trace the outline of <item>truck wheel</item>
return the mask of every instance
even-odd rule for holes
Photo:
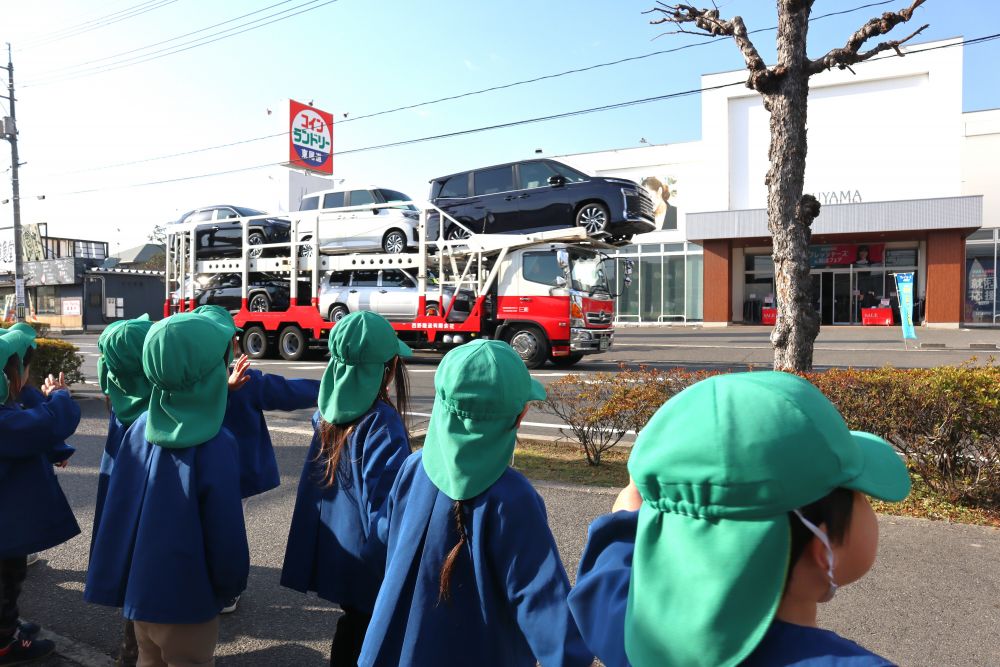
[[[265,331],[261,326],[255,325],[245,328],[240,342],[242,351],[251,359],[262,359],[268,354],[268,339]]]
[[[568,368],[573,366],[581,360],[584,355],[580,353],[571,353],[569,356],[551,357],[550,360],[555,367],[562,368]]]
[[[584,227],[588,235],[594,235],[606,231],[609,221],[609,216],[607,208],[602,204],[595,202],[584,204],[577,212],[575,221],[577,226]]]
[[[270,312],[270,301],[266,293],[257,293],[249,300],[248,309],[252,312]]]
[[[532,369],[540,368],[548,358],[549,352],[549,343],[545,336],[538,328],[526,326],[515,330],[507,337],[507,341],[524,362],[527,368]]]
[[[336,304],[330,308],[328,315],[328,321],[336,323],[340,321],[344,317],[350,313],[347,307],[341,304]]]
[[[385,253],[396,254],[405,253],[407,249],[407,242],[405,234],[401,231],[397,229],[390,229],[385,235],[383,239],[382,247]]]
[[[425,316],[430,317],[440,317],[441,313],[440,309],[437,302],[431,301],[427,301],[425,307]]]
[[[265,244],[266,240],[263,234],[257,231],[249,233],[247,240],[247,244],[249,248],[248,256],[253,259],[260,258],[263,254],[263,248],[258,247]]]
[[[284,359],[290,361],[298,361],[303,357],[308,348],[306,338],[302,330],[295,326],[289,326],[282,330],[279,336],[278,349],[280,356]]]

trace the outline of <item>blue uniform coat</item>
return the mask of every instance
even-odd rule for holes
[[[366,636],[359,664],[367,666],[411,665],[514,665],[532,667],[539,661],[543,666],[591,665],[593,654],[585,645],[565,603],[570,585],[549,527],[542,498],[522,475],[510,468],[484,493],[464,502],[468,541],[453,569],[449,600],[439,600],[439,578],[443,561],[458,541],[452,501],[435,487],[423,469],[421,452],[416,452],[404,464],[388,502],[380,534],[387,537],[387,562],[384,580]]]
[[[251,369],[247,371],[249,382],[238,390],[229,393],[223,427],[228,428],[238,442],[240,453],[240,483],[242,496],[246,498],[278,487],[280,483],[278,466],[263,411],[281,410],[290,411],[316,407],[320,384],[319,380],[289,379]]]
[[[100,463],[94,519],[91,541],[91,548],[98,532],[100,522],[115,459],[127,432],[127,428],[117,417],[113,409],[110,410],[108,432],[105,446]]]
[[[249,569],[249,556],[239,488],[238,447],[233,437],[225,428],[208,441],[195,447],[168,449],[150,443],[145,439],[146,413],[130,427],[116,457],[98,533],[94,540],[84,597],[89,602],[124,608],[126,619],[169,624],[205,623],[215,617],[226,602],[244,591]]]
[[[596,518],[589,528],[588,541],[581,558],[576,585],[569,597],[569,605],[587,644],[607,667],[631,667],[625,649],[625,619],[639,512],[622,511]],[[741,667],[889,667],[892,663],[829,631],[818,628],[799,626],[775,620],[754,652],[741,663]]]
[[[80,410],[67,391],[56,391],[47,400],[34,390],[25,390],[23,399],[28,408],[11,401],[0,407],[0,558],[19,557],[56,546],[79,534],[80,529],[53,470],[52,460],[62,458],[56,453],[67,446],[63,442],[75,432],[80,420]]]
[[[372,610],[382,577],[381,559],[369,559],[365,549],[399,469],[410,453],[408,437],[402,419],[393,407],[377,400],[372,409],[360,417],[346,443],[340,460],[342,473],[331,487],[322,487],[323,461],[317,460],[320,449],[319,412],[312,417],[316,430],[304,465],[291,524],[281,578],[281,585],[302,592],[315,591],[322,599],[365,612]]]

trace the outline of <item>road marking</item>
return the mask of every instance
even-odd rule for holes
[[[650,348],[706,349],[760,350],[769,352],[773,349],[769,344],[753,345],[719,345],[697,344],[681,344],[671,343],[667,344],[647,343],[624,343],[614,345],[613,351],[622,351],[627,349]],[[945,348],[899,349],[894,347],[888,348],[855,348],[825,347],[815,346],[814,350],[819,351],[842,352],[928,352],[961,351],[961,348]]]
[[[308,366],[289,366],[288,368],[291,370],[314,370],[321,367],[314,365],[310,365]]]
[[[314,433],[313,429],[309,429],[296,427],[269,426],[268,429],[273,432],[287,433],[291,434],[312,436]]]
[[[534,377],[564,377],[570,374],[567,372],[549,372],[545,373],[530,373]]]

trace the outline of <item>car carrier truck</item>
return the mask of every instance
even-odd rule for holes
[[[388,317],[398,336],[413,348],[443,351],[480,337],[507,341],[531,369],[548,362],[568,368],[586,355],[604,352],[613,345],[614,298],[604,266],[603,242],[588,237],[582,227],[523,234],[474,234],[455,240],[427,239],[428,216],[434,216],[433,231],[444,217],[453,225],[463,225],[430,205],[419,207],[419,242],[414,253],[326,255],[319,249],[319,215],[294,218],[289,242],[253,247],[260,257],[249,257],[247,235],[254,217],[241,218],[244,252],[238,258],[200,259],[196,254],[195,224],[176,224],[168,229],[164,315],[195,308],[197,279],[212,274],[242,274],[243,295],[234,319],[242,330],[240,342],[243,352],[256,359],[276,353],[286,360],[298,360],[311,348],[320,347],[338,318],[353,309],[374,309],[373,301],[344,299],[321,312],[320,299],[332,276],[363,272],[403,271],[412,277],[416,306],[409,317]],[[286,309],[262,311],[248,306],[247,291],[252,273],[286,276],[292,296]],[[350,295],[351,282],[338,287]]]

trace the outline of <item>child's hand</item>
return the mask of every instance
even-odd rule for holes
[[[243,353],[237,360],[229,377],[228,382],[229,392],[240,390],[251,378],[246,374],[250,366],[250,359]]]
[[[624,488],[619,494],[612,508],[612,512],[625,511],[636,511],[642,506],[642,499],[635,484],[634,480],[630,477],[629,485]]]
[[[50,396],[53,392],[60,390],[69,390],[69,388],[65,381],[64,373],[60,371],[58,378],[56,378],[51,374],[46,378],[42,388],[42,392],[46,397]]]

